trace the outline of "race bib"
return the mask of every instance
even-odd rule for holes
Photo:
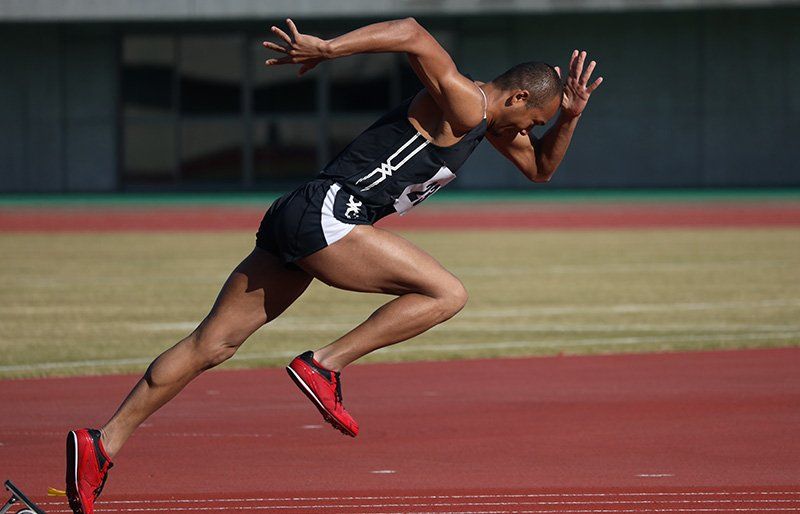
[[[394,206],[395,210],[401,215],[406,213],[420,203],[451,181],[457,177],[446,166],[442,166],[434,176],[423,183],[415,184],[406,187],[395,201]]]

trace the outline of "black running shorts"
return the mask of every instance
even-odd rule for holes
[[[263,218],[256,236],[256,246],[275,255],[285,264],[290,264],[297,260],[312,254],[339,240],[348,234],[356,225],[373,223],[376,217],[362,202],[343,190],[339,184],[329,179],[315,179],[284,195],[275,201],[270,207]]]

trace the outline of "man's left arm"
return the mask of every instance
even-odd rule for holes
[[[569,146],[575,129],[592,92],[603,82],[602,76],[588,84],[597,62],[592,61],[583,69],[586,53],[575,50],[571,57],[568,77],[564,87],[560,113],[554,125],[539,140],[529,133],[516,133],[506,137],[500,137],[487,134],[487,139],[527,177],[534,182],[548,182],[560,164]]]

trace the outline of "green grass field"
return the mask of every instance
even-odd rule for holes
[[[630,352],[800,345],[800,229],[675,230],[637,231],[551,231],[414,232],[403,234],[426,249],[463,280],[471,294],[469,305],[456,318],[409,342],[373,354],[364,361],[384,361],[558,354]],[[204,317],[226,275],[252,247],[252,233],[228,232],[216,234],[0,234],[0,377],[42,376],[142,371],[153,357],[189,332]],[[257,332],[225,367],[247,367],[284,364],[288,357],[337,337],[365,317],[387,298],[339,291],[315,282],[306,294],[278,320]]]

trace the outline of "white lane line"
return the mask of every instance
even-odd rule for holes
[[[578,273],[622,273],[686,271],[701,270],[717,270],[723,267],[727,272],[731,268],[750,267],[757,266],[762,268],[767,267],[780,267],[797,265],[793,261],[777,259],[757,259],[755,260],[739,260],[692,262],[645,262],[578,264],[561,264],[535,267],[527,266],[454,266],[449,270],[458,276],[502,276],[528,274],[535,274],[539,275],[551,273],[563,274]]]
[[[533,341],[529,340],[460,344],[450,344],[446,343],[425,345],[415,344],[404,346],[382,348],[373,353],[411,353],[421,351],[430,352],[453,351],[465,351],[479,349],[541,348],[564,347],[629,345],[692,342],[713,342],[717,343],[736,342],[743,340],[789,340],[793,342],[800,342],[800,332],[790,332],[784,333],[773,332],[769,333],[748,333],[724,335],[684,336],[624,337],[595,338],[587,339],[564,339]]]
[[[478,350],[482,349],[543,348],[599,346],[656,345],[663,343],[724,343],[728,342],[776,340],[787,341],[791,344],[800,343],[800,330],[790,332],[772,332],[695,335],[676,335],[574,339],[559,339],[525,340],[460,344],[443,343],[433,344],[412,344],[382,348],[375,351],[382,353],[406,353]],[[68,369],[95,366],[138,365],[150,364],[155,356],[129,359],[103,359],[63,362],[51,362],[0,366],[0,372],[19,372],[58,369]],[[296,356],[297,351],[277,351],[279,352],[246,353],[233,356],[237,360],[254,360],[288,358]]]
[[[90,366],[117,366],[147,364],[156,358],[156,354],[151,357],[145,357],[118,359],[102,359],[59,362],[49,362],[14,365],[8,365],[0,366],[0,372],[17,371],[33,371],[40,370],[80,368]]]
[[[757,497],[753,499],[745,498],[740,501],[748,503],[759,502],[800,502],[800,490],[796,491],[682,491],[660,492],[607,492],[585,493],[521,493],[487,494],[435,495],[408,495],[350,496],[280,497],[276,498],[256,497],[189,499],[174,498],[170,499],[134,500],[100,500],[97,504],[128,504],[193,503],[280,502],[358,501],[368,501],[439,500],[522,499],[543,498],[602,498],[629,497],[633,498],[656,497],[660,500],[647,500],[664,503],[684,501],[670,499],[670,497],[715,497],[715,499],[703,500],[685,500],[712,503],[721,503],[716,497],[744,496]],[[782,496],[797,496],[797,498],[758,498],[769,495]],[[62,502],[42,502],[46,505],[62,505]],[[596,500],[585,503],[597,503],[605,500]],[[636,499],[624,502],[636,503]]]
[[[660,474],[638,474],[636,475],[637,477],[650,478],[673,477],[675,475],[673,474],[666,473],[662,473]]]
[[[678,310],[686,311],[699,310],[767,308],[775,308],[800,306],[800,299],[773,299],[756,301],[683,302],[643,304],[579,305],[530,305],[523,307],[513,307],[497,309],[480,309],[468,307],[465,311],[459,314],[459,318],[474,317],[511,317],[523,315],[538,316],[556,314],[656,312]],[[158,314],[163,313],[163,309],[144,306],[131,307],[127,306],[103,305],[92,306],[68,305],[5,305],[0,307],[0,314],[38,314],[101,313],[107,314],[122,313],[129,315],[134,312]],[[319,317],[305,316],[286,316],[276,320],[275,324],[283,322],[309,325],[319,321]],[[180,329],[192,329],[198,324],[195,322],[180,323]],[[130,324],[134,326],[148,326],[147,322],[142,324]],[[359,322],[354,317],[352,322]]]
[[[249,438],[272,437],[272,434],[266,433],[261,434],[257,433],[214,433],[192,432],[162,432],[150,431],[143,427],[143,429],[149,437],[182,437],[205,438]],[[60,437],[64,437],[64,432],[48,431],[10,431],[0,430],[0,434],[7,436],[14,436],[31,437],[29,436],[42,437],[47,436]]]
[[[624,273],[657,272],[692,271],[697,270],[718,270],[723,267],[727,273],[732,268],[756,266],[761,267],[774,267],[793,266],[797,264],[789,260],[742,260],[740,261],[678,262],[648,262],[581,264],[571,265],[567,264],[553,265],[542,269],[541,271],[564,274],[573,273]]]
[[[622,332],[641,331],[664,332],[687,331],[736,331],[740,330],[761,331],[775,331],[800,330],[800,325],[782,324],[708,324],[665,323],[661,324],[623,324],[547,323],[497,323],[473,322],[456,320],[433,328],[433,332],[514,332],[518,331],[535,332]],[[286,332],[322,332],[350,330],[361,321],[327,323],[293,322],[282,322],[278,320],[268,326],[267,330]],[[147,323],[125,324],[132,330],[140,330],[152,332],[169,331],[190,331],[197,327],[197,322],[163,322],[159,323]]]
[[[740,309],[796,307],[800,305],[800,299],[770,299],[772,300],[752,301],[691,302],[661,303],[648,304],[644,303],[632,304],[588,305],[569,305],[513,307],[497,309],[472,310],[468,308],[458,316],[462,317],[509,317],[527,315],[535,316],[565,314],[588,313],[634,313],[638,312],[689,311]]]
[[[391,470],[385,469],[387,470],[374,470],[369,473],[376,474],[395,474],[396,472],[395,470]]]
[[[492,323],[455,321],[448,324],[439,325],[430,330],[437,332],[537,332],[541,333],[556,332],[570,332],[574,333],[589,332],[680,332],[693,331],[726,332],[746,331],[751,332],[767,332],[776,331],[780,332],[793,331],[800,331],[800,325],[785,324],[775,325],[741,324],[737,325],[723,324],[683,324],[679,323],[649,324],[574,324],[564,323],[560,324],[544,323],[506,323],[500,324]],[[353,325],[346,325],[347,329]]]
[[[484,514],[488,512],[505,513],[539,513],[560,512],[583,513],[672,512],[738,512],[797,511],[799,507],[732,507],[718,508],[696,507],[687,508],[673,507],[649,508],[633,508],[629,509],[619,508],[592,508],[561,510],[527,510],[465,511],[460,510],[450,511],[455,513],[476,512]],[[348,509],[344,512],[354,513],[353,509],[415,508],[413,509],[426,508],[461,507],[501,507],[506,506],[514,508],[517,504],[433,504],[332,504],[293,505],[279,506],[274,505],[258,506],[225,506],[223,510],[293,510],[297,509],[322,510],[329,513],[331,509]],[[173,507],[103,508],[103,512],[137,512],[212,511],[222,510],[224,507]],[[56,510],[50,512],[71,512],[67,510]],[[406,509],[402,512],[411,512]]]

